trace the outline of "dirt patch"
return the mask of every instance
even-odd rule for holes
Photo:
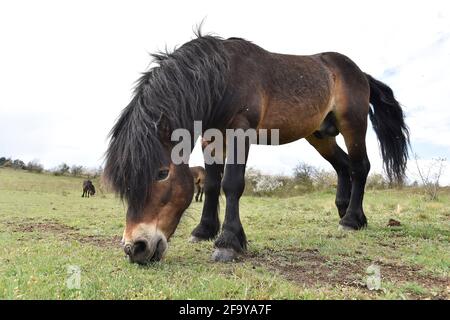
[[[11,228],[13,232],[47,232],[56,233],[60,232],[64,233],[76,231],[79,229],[72,227],[68,226],[55,221],[41,222],[37,222],[27,221],[25,222],[16,223],[10,222],[5,223]]]
[[[449,299],[450,280],[447,278],[441,278],[431,275],[425,275],[423,271],[418,267],[389,264],[384,262],[374,261],[370,261],[366,259],[334,261],[320,254],[318,250],[311,250],[288,250],[284,252],[269,250],[256,254],[249,254],[248,259],[256,266],[260,266],[279,274],[288,280],[305,287],[332,286],[341,286],[354,287],[364,290],[371,294],[376,295],[377,291],[369,291],[365,282],[367,268],[372,264],[379,266],[381,271],[381,281],[387,281],[397,284],[416,283],[427,289],[437,290],[432,296],[415,292],[408,293],[408,298],[422,298]]]
[[[98,247],[119,247],[121,238],[119,236],[109,237],[97,235],[84,235],[80,233],[78,228],[68,226],[57,221],[52,220],[36,221],[31,219],[19,222],[2,222],[14,232],[32,232],[51,233],[53,234],[62,240],[76,241],[85,244],[94,245]],[[37,239],[42,239],[42,237],[38,237]]]
[[[415,282],[421,285],[426,288],[441,288],[445,291],[449,289],[450,283],[450,278],[441,278],[431,275],[426,275],[420,267],[416,266],[411,266],[399,265],[383,263],[376,263],[382,267],[381,268],[383,274],[383,278],[390,281],[403,283],[408,282]]]
[[[401,223],[400,222],[396,220],[391,218],[392,219],[389,219],[387,226],[390,227],[396,227],[401,226]]]
[[[116,236],[110,237],[101,236],[87,235],[89,236],[78,235],[78,237],[73,239],[81,243],[94,245],[100,247],[119,247],[121,238],[120,236]]]
[[[261,254],[251,256],[250,258],[256,265],[266,267],[271,270],[278,272],[284,277],[291,281],[307,286],[312,287],[318,285],[327,284],[336,285],[340,284],[356,286],[358,287],[363,285],[359,272],[358,267],[349,263],[343,262],[338,265],[328,260],[316,250],[288,251],[284,253],[268,250]]]

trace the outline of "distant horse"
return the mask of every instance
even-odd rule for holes
[[[86,180],[84,181],[83,182],[83,190],[82,197],[86,197],[85,196],[88,198],[91,196],[95,195],[95,188],[91,180]]]
[[[206,175],[206,172],[204,168],[200,166],[195,166],[197,167],[190,167],[190,170],[193,177],[195,188],[196,186],[197,192],[195,196],[195,201],[198,202],[198,201],[202,202],[202,199],[204,191],[204,183]]]
[[[140,78],[131,101],[123,111],[112,130],[106,157],[105,173],[115,190],[128,204],[126,223],[123,238],[125,251],[132,262],[145,263],[161,259],[167,248],[167,241],[173,234],[185,209],[191,204],[194,190],[188,163],[174,163],[170,155],[175,146],[170,134],[176,129],[184,129],[194,135],[194,121],[202,121],[203,131],[212,128],[224,133],[228,129],[279,129],[279,143],[284,144],[304,138],[336,169],[338,179],[336,202],[341,228],[353,230],[364,228],[368,223],[363,210],[364,187],[370,168],[365,139],[369,116],[379,141],[386,172],[391,180],[401,181],[404,177],[408,154],[409,134],[401,107],[388,86],[361,71],[355,63],[341,53],[329,52],[306,56],[287,55],[270,52],[248,41],[238,38],[225,39],[197,34],[197,38],[183,45],[171,53],[153,55],[157,64]],[[228,143],[225,155],[227,164],[217,162],[206,164],[205,199],[200,223],[192,232],[193,241],[215,239],[213,257],[217,261],[230,261],[246,250],[247,243],[239,212],[239,201],[244,189],[246,163],[228,162],[229,157],[237,153],[237,137],[232,147]],[[220,224],[218,216],[219,193],[222,187],[226,200],[225,216],[220,234]],[[349,153],[344,152],[336,142],[335,136],[341,133]],[[245,142],[245,161],[251,143]]]

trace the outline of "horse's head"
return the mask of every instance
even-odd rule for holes
[[[129,256],[131,262],[136,262],[142,264],[160,260],[163,256],[168,246],[168,241],[174,232],[178,224],[183,213],[191,203],[194,190],[191,174],[188,165],[184,164],[176,165],[172,164],[160,168],[154,181],[150,185],[148,197],[142,209],[138,212],[131,207],[128,209],[125,230],[123,236],[123,241],[125,253]]]

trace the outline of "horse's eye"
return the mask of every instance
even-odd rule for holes
[[[168,177],[169,173],[169,170],[167,169],[163,169],[158,172],[157,180],[160,181],[160,180],[164,180]]]

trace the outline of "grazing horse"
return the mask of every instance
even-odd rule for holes
[[[161,53],[153,55],[157,64],[140,78],[131,101],[121,114],[110,134],[110,140],[106,155],[105,174],[116,192],[128,203],[123,241],[125,251],[131,261],[143,264],[162,259],[168,246],[167,242],[174,232],[185,209],[190,205],[193,195],[192,175],[186,162],[173,161],[172,152],[176,145],[171,136],[175,129],[182,129],[194,136],[194,121],[201,121],[203,130],[212,129],[224,133],[229,129],[251,130],[278,129],[278,138],[280,145],[305,138],[337,171],[338,181],[335,203],[340,217],[339,225],[346,230],[356,230],[366,227],[367,220],[363,210],[364,189],[370,165],[366,150],[366,131],[369,118],[378,137],[386,174],[394,181],[402,181],[408,157],[409,134],[401,107],[388,86],[365,73],[349,58],[339,53],[329,52],[306,56],[272,53],[242,38],[222,38],[198,33],[196,38],[186,43],[171,53]],[[215,261],[231,261],[246,250],[247,243],[239,212],[239,201],[244,189],[244,176],[250,143],[245,139],[245,158],[243,164],[227,160],[237,154],[237,138],[228,143],[223,155],[227,162],[215,161],[206,165],[205,198],[200,223],[192,232],[192,241],[215,239],[212,257]],[[221,229],[218,214],[219,194],[222,187],[226,200],[225,216]],[[335,137],[338,133],[343,135],[347,152],[338,147]]]
[[[195,166],[197,167],[190,167],[190,170],[193,177],[194,183],[195,188],[196,186],[197,192],[195,196],[195,201],[198,202],[198,201],[202,202],[202,199],[204,191],[204,183],[206,175],[206,172],[204,168],[200,166]]]
[[[91,180],[86,180],[84,181],[83,182],[83,190],[82,197],[86,197],[85,196],[88,198],[91,196],[95,195],[95,188]]]

